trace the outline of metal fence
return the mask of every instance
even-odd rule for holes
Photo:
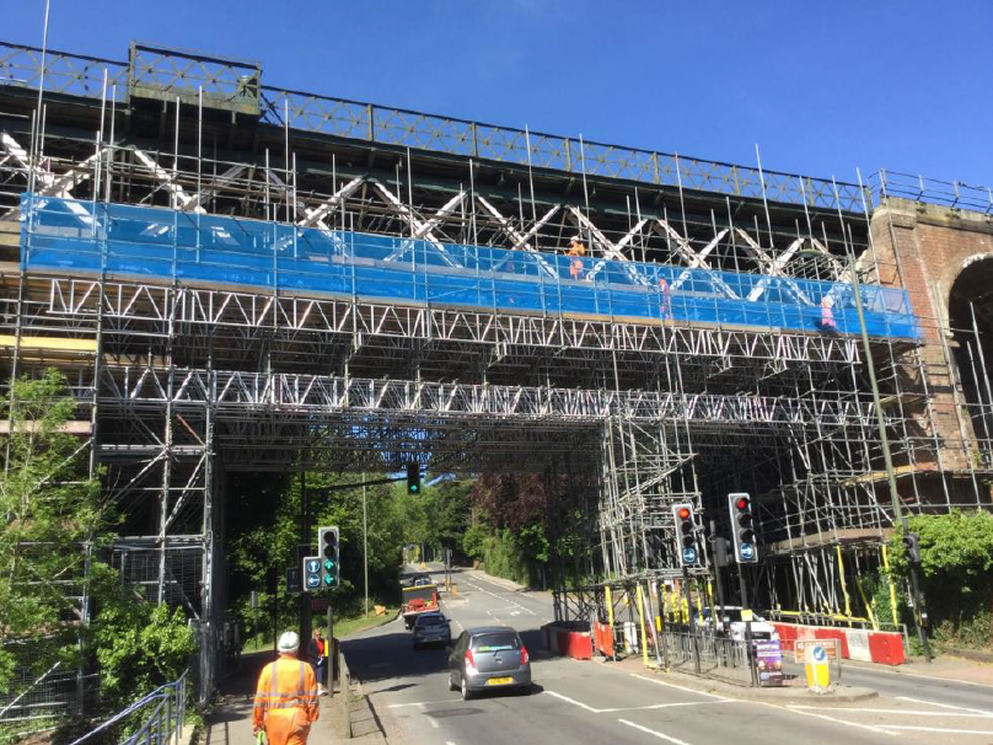
[[[699,674],[714,678],[719,678],[745,685],[751,685],[751,674],[749,666],[748,649],[746,642],[707,634],[692,634],[684,632],[667,631],[662,634],[663,652],[671,669],[692,673],[696,672],[695,661],[699,654],[700,666]]]
[[[8,694],[0,696],[0,724],[11,723],[24,723],[29,730],[55,723],[96,702],[98,691],[98,680],[95,674],[78,676],[77,672],[58,663],[39,675],[29,673],[30,665],[18,665],[18,672]]]
[[[167,745],[177,741],[186,721],[188,670],[175,681],[161,686],[70,744],[80,745],[101,733],[101,743],[109,736],[114,737],[120,745]],[[122,734],[116,734],[119,729]]]

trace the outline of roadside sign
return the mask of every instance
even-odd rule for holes
[[[754,643],[757,671],[758,669],[760,685],[765,686],[777,686],[783,684],[784,677],[782,669],[782,652],[779,640],[761,640]]]
[[[749,622],[754,620],[753,615],[753,611],[750,609],[742,609],[740,614],[742,622]]]
[[[682,552],[683,563],[688,565],[691,564],[695,564],[697,560],[697,551],[693,548],[684,548]]]
[[[326,611],[329,605],[329,600],[325,597],[311,597],[311,607],[313,612],[321,612]]]
[[[301,584],[301,572],[299,568],[295,567],[288,567],[286,570],[286,592],[289,594],[297,594],[302,591]]]
[[[753,561],[756,555],[754,544],[748,543],[742,543],[740,547],[740,556],[743,561],[748,562]]]
[[[303,558],[303,582],[305,590],[310,592],[321,588],[321,562],[318,556],[309,556]]]
[[[795,655],[794,659],[797,664],[820,664],[836,661],[839,657],[839,639],[798,639],[795,643],[794,651]]]

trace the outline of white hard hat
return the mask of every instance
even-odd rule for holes
[[[285,631],[280,637],[278,643],[278,652],[288,653],[297,652],[299,648],[299,638],[296,632],[290,631]]]
[[[581,236],[577,234],[571,237],[570,242],[581,242]]]

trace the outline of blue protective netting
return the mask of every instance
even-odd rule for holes
[[[330,231],[240,218],[184,213],[168,209],[37,197],[27,194],[22,197],[22,263],[25,270],[63,270],[215,284],[232,284],[293,291],[328,293],[360,298],[524,312],[584,314],[609,318],[626,317],[849,334],[860,333],[850,284],[684,268],[676,266],[454,244],[439,246],[428,241],[342,231]],[[920,329],[904,290],[863,285],[861,289],[868,333],[873,336],[920,338]]]

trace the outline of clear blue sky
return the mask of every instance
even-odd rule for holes
[[[754,163],[754,143],[758,142],[766,168],[854,180],[856,165],[865,173],[879,167],[993,186],[993,0],[899,0],[798,2],[794,0],[493,0],[358,0],[53,0],[50,47],[124,60],[131,38],[261,60],[266,83],[296,89],[561,134],[740,163]],[[43,0],[6,0],[0,38],[40,46]]]

